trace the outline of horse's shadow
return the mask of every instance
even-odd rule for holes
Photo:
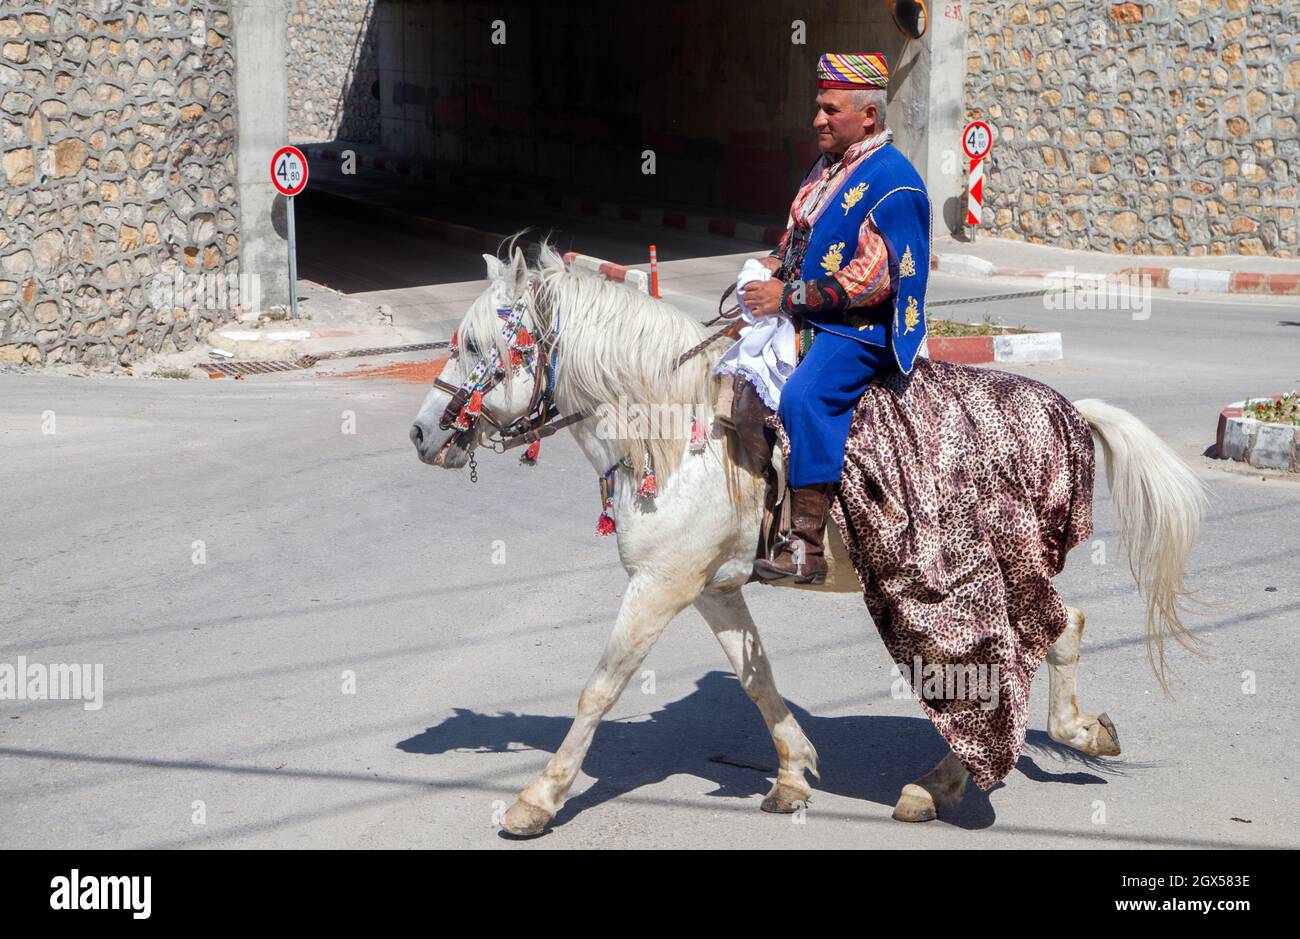
[[[601,722],[582,769],[597,781],[567,802],[555,821],[558,826],[585,809],[678,774],[687,774],[709,780],[715,787],[708,796],[750,798],[765,795],[777,770],[771,738],[758,713],[731,672],[713,671],[700,678],[692,694],[659,707],[645,717]],[[821,781],[812,780],[814,804],[819,791],[870,801],[892,809],[902,786],[932,769],[947,752],[947,745],[924,716],[866,715],[821,718],[791,703],[791,710],[818,751]],[[507,713],[488,715],[457,707],[453,716],[396,745],[403,751],[434,755],[459,750],[499,753],[527,748],[555,753],[572,724],[573,717]],[[989,797],[1000,785],[986,793],[969,783],[960,810],[943,819],[964,829],[992,826],[996,816]],[[1080,785],[1104,784],[1104,778],[1089,771],[1047,772],[1022,753],[1016,768],[1034,780]],[[1045,732],[1030,730],[1025,748],[1056,755],[1087,768],[1105,770],[1110,762],[1089,758],[1051,740]]]

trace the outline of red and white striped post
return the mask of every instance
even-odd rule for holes
[[[657,266],[657,250],[655,245],[649,245],[650,259],[650,278],[651,296],[657,299],[660,297],[659,292]]]
[[[981,223],[984,175],[984,161],[991,149],[992,133],[990,126],[982,121],[973,121],[963,130],[962,143],[963,148],[970,161],[966,225],[977,225]]]
[[[983,191],[983,161],[977,158],[972,160],[970,168],[968,187],[968,200],[966,225],[977,225],[981,223]]]

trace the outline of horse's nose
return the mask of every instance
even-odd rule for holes
[[[417,448],[421,447],[423,440],[423,432],[421,428],[418,424],[414,424],[411,429],[409,436],[412,441]]]

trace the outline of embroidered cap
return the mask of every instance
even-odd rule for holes
[[[819,88],[862,90],[870,88],[888,88],[888,67],[884,55],[880,53],[826,53],[820,59],[817,71]]]

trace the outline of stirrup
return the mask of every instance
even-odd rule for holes
[[[794,538],[787,534],[780,534],[774,554],[779,554],[782,547],[792,544],[789,554],[794,564],[794,571],[784,570],[776,566],[775,561],[764,558],[756,559],[753,566],[753,572],[757,579],[765,583],[778,583],[789,581],[801,584],[819,585],[825,582],[828,572],[823,570],[805,574],[806,561],[805,554],[806,543],[800,538]]]

